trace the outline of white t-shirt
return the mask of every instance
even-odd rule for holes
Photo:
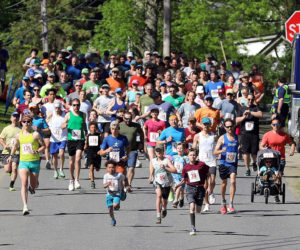
[[[67,140],[68,132],[67,128],[63,129],[61,129],[61,125],[63,122],[65,117],[65,113],[63,112],[61,116],[56,115],[55,112],[54,112],[50,121],[49,122],[49,127],[51,131],[51,135],[50,140],[52,142],[60,142],[65,141]]]
[[[111,96],[107,96],[101,95],[95,100],[94,104],[97,108],[98,110],[102,111],[106,111],[108,108],[109,104],[111,101],[113,97]],[[103,114],[98,116],[98,122],[102,123],[106,123],[111,121],[111,116],[106,114]]]
[[[54,103],[48,103],[50,102],[46,103],[41,107],[41,111],[46,117],[51,113],[55,111]]]
[[[171,174],[167,171],[165,169],[161,168],[161,165],[167,166],[167,158],[164,158],[164,160],[160,161],[159,162],[157,158],[153,158],[155,159],[152,159],[152,163],[154,170],[154,183],[157,184],[161,185],[163,187],[168,187],[172,185],[173,180]]]
[[[123,186],[122,182],[125,180],[125,176],[123,174],[116,172],[113,175],[106,173],[103,178],[103,184],[108,184],[106,183],[111,182],[111,185],[106,188],[107,194],[111,194],[114,193],[114,194],[118,193],[122,190]]]

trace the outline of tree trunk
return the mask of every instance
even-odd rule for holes
[[[146,25],[145,29],[144,42],[144,46],[145,50],[148,50],[152,52],[157,50],[157,32],[158,12],[158,2],[161,0],[145,0],[145,25]]]
[[[171,0],[164,0],[164,23],[163,42],[163,57],[170,56],[170,52],[171,36]]]

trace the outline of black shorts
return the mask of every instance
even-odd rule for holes
[[[50,140],[51,137],[51,133],[46,135],[44,134],[43,138],[46,139],[44,138],[49,138]]]
[[[89,166],[93,165],[95,169],[96,167],[97,169],[101,167],[101,156],[99,155],[96,154],[98,153],[90,154],[92,153],[88,153],[87,156],[87,166]]]
[[[71,140],[67,142],[67,145],[69,156],[73,156],[75,155],[77,150],[81,150],[81,152],[84,148],[85,142],[84,140],[72,141]]]
[[[170,186],[166,187],[163,187],[159,184],[155,184],[155,189],[161,189],[162,194],[162,198],[166,200],[167,199],[168,199],[171,187]]]
[[[110,122],[106,122],[104,123],[100,123],[101,125],[102,131],[108,133],[110,133]]]
[[[205,188],[202,186],[197,186],[187,185],[186,190],[186,197],[189,204],[191,203],[195,203],[198,206],[202,206],[204,197],[205,195]]]
[[[237,174],[237,166],[227,166],[221,165],[219,166],[219,170],[220,178],[223,180],[231,177],[229,176],[233,173]]]
[[[2,161],[3,165],[7,165],[7,160],[9,157],[9,155],[7,154],[3,155],[2,156]],[[11,161],[12,162],[13,162],[17,164],[19,164],[19,155],[13,155]]]
[[[242,153],[247,153],[251,154],[256,155],[259,149],[259,135],[257,135],[245,133],[246,134],[241,134],[241,139]]]

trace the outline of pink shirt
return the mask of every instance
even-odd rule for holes
[[[150,119],[145,122],[145,127],[148,131],[147,136],[147,145],[153,146],[154,147],[156,146],[156,142],[158,138],[161,133],[166,127],[166,126],[165,122],[160,120],[156,121],[154,121],[151,119]]]

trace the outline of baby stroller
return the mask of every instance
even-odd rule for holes
[[[276,172],[279,168],[281,155],[279,151],[274,150],[270,149],[259,150],[257,157],[258,174],[255,178],[255,182],[251,182],[251,202],[254,202],[254,195],[258,194],[260,195],[264,195],[266,205],[270,196],[282,195],[282,203],[285,204],[285,184],[276,184],[277,177]]]

